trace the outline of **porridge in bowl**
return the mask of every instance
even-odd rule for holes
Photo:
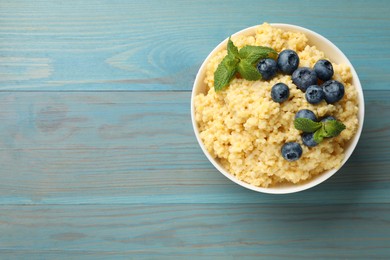
[[[217,76],[220,64],[228,64],[224,67],[238,66],[240,58],[232,58],[233,63],[222,62],[228,54],[227,48],[214,53],[208,60],[204,77],[205,91],[196,94],[193,101],[194,116],[202,143],[210,155],[220,163],[226,171],[239,180],[258,187],[272,187],[284,183],[296,184],[305,182],[329,169],[338,169],[343,163],[346,145],[358,131],[359,125],[358,115],[359,109],[359,100],[358,93],[352,82],[351,68],[346,64],[337,64],[327,58],[324,52],[313,45],[308,45],[308,39],[304,33],[282,30],[265,23],[257,27],[254,35],[239,35],[231,37],[232,44],[240,51],[247,46],[260,46],[270,48],[267,58],[262,57],[253,64],[253,68],[247,68],[252,74],[242,68],[237,68],[228,81],[224,82]],[[254,67],[261,76],[251,71]],[[339,128],[335,133],[330,127]],[[331,76],[327,75],[328,70],[332,71]]]

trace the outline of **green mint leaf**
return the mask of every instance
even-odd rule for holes
[[[314,141],[319,144],[320,143],[322,142],[326,134],[323,127],[322,127],[316,131],[313,136]]]
[[[335,120],[330,120],[323,123],[323,125],[324,131],[326,135],[325,137],[334,137],[339,135],[346,127],[344,124],[339,121]]]
[[[233,56],[238,58],[239,56],[239,52],[237,47],[235,46],[230,37],[229,38],[227,46],[227,49],[228,55],[233,55]]]
[[[237,71],[237,65],[239,60],[237,59],[232,55],[227,55],[221,62],[218,66],[214,74],[214,88],[216,92],[221,90],[225,88],[229,83],[234,76]]]
[[[238,65],[237,69],[240,74],[244,79],[251,80],[251,81],[258,80],[262,78],[262,76],[256,68],[250,63],[245,60],[241,60]]]
[[[294,124],[295,128],[304,132],[309,133],[315,132],[319,129],[320,129],[322,125],[320,122],[316,122],[310,119],[306,118],[297,118],[294,120]]]
[[[218,66],[214,74],[214,87],[215,91],[219,91],[225,88],[230,82],[236,73],[238,71],[244,79],[251,80],[256,80],[261,79],[261,75],[253,65],[260,59],[270,57],[275,59],[277,56],[277,52],[271,48],[267,47],[255,46],[245,46],[239,51],[232,41],[230,37],[229,37],[227,45],[227,53],[228,53]]]
[[[276,59],[277,55],[277,52],[271,48],[267,47],[259,46],[245,46],[239,50],[239,56],[241,59],[245,59],[247,62],[252,64],[256,63],[261,59],[267,58],[271,58]]]

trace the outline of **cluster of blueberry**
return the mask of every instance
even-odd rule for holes
[[[312,120],[312,121],[317,122],[318,120],[315,114],[311,110],[305,109],[301,109],[303,110],[300,110],[296,113],[295,118],[306,118]],[[318,143],[314,141],[313,135],[315,134],[313,133],[303,133],[302,136],[302,143],[309,147],[313,147],[317,145],[318,145]],[[320,122],[324,122],[337,119],[332,116],[327,116],[320,120]]]
[[[283,50],[278,56],[277,60],[269,59],[264,59],[259,61],[257,68],[263,79],[268,80],[274,77],[278,71],[284,74],[291,75],[292,81],[305,95],[306,100],[311,104],[317,104],[324,100],[328,103],[332,104],[342,99],[344,95],[344,87],[342,83],[332,79],[334,73],[332,64],[327,60],[322,59],[317,61],[313,69],[306,67],[302,67],[298,68],[299,64],[299,58],[296,52],[292,50]],[[283,145],[281,151],[284,158],[289,161],[294,161],[299,159],[302,154],[302,149],[299,143],[295,142],[290,142]],[[289,89],[287,85],[283,83],[276,83],[271,90],[271,98],[276,102],[281,103],[285,101],[289,98]],[[307,118],[312,120],[318,122],[316,115],[308,109],[304,109],[297,112],[295,118]],[[318,143],[313,140],[313,133],[302,133],[302,143],[309,147],[315,147]],[[327,116],[320,121],[323,122],[336,119],[331,116]]]
[[[284,50],[279,55],[277,61],[269,58],[260,60],[257,66],[257,68],[263,79],[268,80],[274,77],[278,70],[284,74],[290,75],[294,84],[305,93],[306,100],[312,104],[317,104],[324,100],[328,103],[334,103],[340,100],[344,95],[344,88],[343,84],[335,80],[331,80],[334,72],[332,64],[327,60],[318,60],[313,69],[306,67],[302,67],[298,68],[299,64],[299,58],[296,52],[292,50]],[[271,89],[271,97],[276,102],[281,103],[288,99],[289,95],[289,88],[283,83],[278,83]],[[317,83],[323,82],[321,86]]]
[[[301,157],[302,153],[302,148],[299,143],[295,142],[288,142],[283,145],[281,151],[282,155],[285,159],[289,161],[293,161],[297,160]],[[315,114],[311,110],[305,109],[301,109],[303,110],[300,110],[296,113],[295,118],[306,118],[314,121],[317,122],[318,120]],[[318,143],[314,141],[313,137],[314,133],[303,133],[302,136],[302,140],[303,144],[309,147],[313,147],[318,145]],[[332,116],[327,116],[320,120],[320,122],[324,122],[337,119]]]
[[[335,80],[331,80],[333,73],[333,69],[332,65],[329,61],[325,60],[319,60],[315,65],[313,70],[309,68],[305,67],[299,68],[292,73],[292,79],[294,84],[305,93],[306,100],[312,104],[316,104],[320,103],[324,98],[327,103],[332,104],[340,100],[344,95],[344,88],[343,84]],[[321,86],[317,85],[318,79],[324,81],[324,82]]]

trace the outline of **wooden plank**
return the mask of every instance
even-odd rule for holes
[[[297,0],[286,8],[286,1],[212,1],[148,1],[49,1],[0,1],[0,90],[186,90],[190,90],[196,73],[202,61],[217,44],[231,34],[246,27],[259,24],[265,21],[296,24],[314,30],[328,38],[343,50],[355,66],[360,76],[365,89],[388,90],[390,60],[389,59],[390,33],[389,4],[385,1],[354,1],[354,4],[334,0],[320,1]],[[323,15],[319,15],[319,10],[332,10]]]
[[[198,204],[138,205],[130,205],[120,206],[116,205],[26,206],[0,206],[0,256],[11,258],[27,258],[31,259],[92,257],[102,259],[109,257],[154,258],[184,258],[205,257],[223,259],[260,258],[287,259],[368,259],[387,258],[390,253],[390,204],[354,205],[321,205],[316,204],[304,205],[297,204],[289,205],[260,205],[249,203],[243,204],[216,204],[202,205]]]
[[[325,183],[307,192],[282,196],[265,195],[246,190],[231,182],[215,170],[202,153],[195,139],[190,120],[189,92],[154,92],[72,93],[30,92],[26,93],[4,92],[0,93],[0,190],[0,204],[69,204],[198,203],[283,203],[354,203],[390,203],[390,181],[388,173],[390,168],[389,138],[390,121],[387,116],[390,112],[390,91],[366,91],[366,119],[363,134],[357,149],[348,163],[338,174]]]

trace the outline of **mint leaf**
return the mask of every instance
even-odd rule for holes
[[[323,123],[323,125],[324,131],[326,135],[326,137],[334,137],[339,135],[346,127],[344,124],[339,121],[335,120],[330,120]]]
[[[218,66],[214,74],[214,87],[215,91],[219,91],[225,88],[229,83],[232,79],[236,73],[238,71],[244,79],[251,80],[257,80],[262,78],[260,73],[257,70],[254,65],[259,59],[264,58],[271,57],[275,59],[277,56],[277,52],[271,48],[267,47],[255,46],[246,46],[240,49],[240,52],[232,41],[230,37],[229,37],[227,45],[227,54]]]
[[[228,55],[224,57],[224,58],[218,66],[214,74],[214,88],[216,92],[221,90],[227,86],[237,71],[237,65],[239,61],[240,60],[236,59],[233,55]]]
[[[237,58],[239,57],[239,52],[237,47],[235,46],[230,37],[229,38],[227,46],[227,49],[228,55],[232,55]]]
[[[320,143],[323,141],[324,137],[326,137],[326,134],[323,127],[322,127],[316,131],[313,136],[314,141],[319,144]]]
[[[243,78],[248,80],[252,80],[252,81],[261,79],[262,77],[262,76],[256,68],[250,63],[245,60],[241,60],[238,65],[238,71]]]
[[[316,131],[321,128],[322,124],[323,123],[313,121],[313,120],[306,118],[296,118],[294,121],[294,125],[296,129],[300,130],[307,133],[311,133]]]
[[[271,48],[267,47],[257,46],[244,46],[244,47],[240,49],[238,54],[241,59],[244,59],[249,63],[253,64],[257,62],[261,59],[268,58],[274,58],[274,60],[277,56],[277,52]]]

